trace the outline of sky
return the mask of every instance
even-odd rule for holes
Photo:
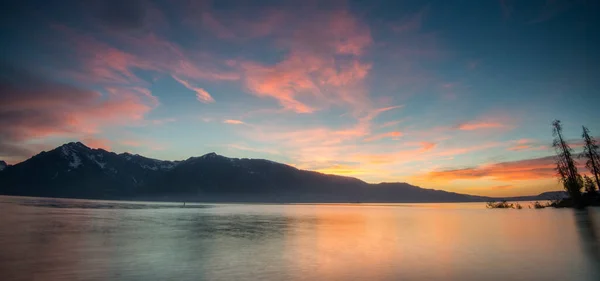
[[[564,133],[576,150],[581,148],[581,125],[587,126],[594,135],[600,135],[600,73],[598,1],[575,0],[387,1],[161,1],[157,0],[103,1],[9,1],[0,5],[0,158],[14,164],[69,141],[81,141],[88,146],[118,152],[129,152],[166,160],[179,160],[212,152],[236,158],[264,158],[309,170],[354,177],[370,182],[406,182],[427,188],[490,196],[528,195],[561,188],[554,176],[551,121],[559,118],[564,126]]]

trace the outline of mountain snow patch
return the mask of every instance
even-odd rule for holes
[[[98,160],[97,160],[95,155],[88,155],[88,158],[93,161],[103,170],[106,164],[105,162],[101,162]],[[102,153],[97,156],[102,159],[103,157]]]
[[[70,167],[75,168],[76,168],[82,165],[82,162],[80,158],[76,153],[72,153],[71,156],[72,158],[70,163],[69,164]]]

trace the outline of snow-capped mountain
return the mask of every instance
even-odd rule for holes
[[[106,197],[133,196],[150,183],[155,181],[172,168],[176,166],[177,162],[156,160],[137,155],[125,154],[118,154],[101,149],[92,149],[79,142],[72,142],[47,152],[43,152],[21,163],[8,167],[0,176],[0,180],[10,193],[25,195],[48,196],[85,197],[101,198]]]
[[[92,149],[79,142],[65,144],[47,152],[43,152],[21,163],[7,167],[0,174],[0,194],[55,197],[89,198],[102,199],[144,199],[218,201],[304,202],[436,202],[485,200],[485,198],[421,188],[404,183],[368,184],[356,178],[322,174],[317,172],[301,170],[291,166],[263,159],[247,159],[231,158],[212,153],[197,157],[191,157],[183,161],[162,161],[128,153],[118,154],[101,149]]]
[[[135,166],[146,170],[159,171],[166,171],[171,169],[176,166],[179,161],[168,161],[158,160],[128,153],[117,154],[100,149],[93,149],[86,146],[80,142],[73,142],[61,146],[58,148],[61,152],[61,156],[69,161],[68,165],[71,169],[66,170],[76,169],[85,164],[96,166],[104,170],[114,170],[115,166],[124,165],[123,161],[131,166]]]

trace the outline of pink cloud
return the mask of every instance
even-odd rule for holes
[[[231,119],[227,119],[223,121],[223,123],[235,125],[238,125],[245,124],[244,122],[240,120]]]
[[[148,90],[141,88],[127,88],[121,87],[107,88],[105,93],[87,90],[43,79],[34,75],[17,70],[5,71],[8,76],[0,78],[0,85],[4,90],[0,97],[0,112],[4,113],[0,121],[0,143],[11,144],[52,136],[75,137],[84,137],[98,133],[106,127],[119,126],[131,126],[137,124],[141,124],[146,114],[158,105],[158,101]],[[15,82],[21,81],[27,76],[27,85]]]
[[[363,83],[371,68],[371,64],[362,62],[360,58],[372,41],[369,28],[344,10],[339,11],[315,13],[311,21],[299,20],[297,15],[289,14],[291,26],[285,26],[293,32],[282,35],[281,44],[288,50],[288,54],[282,61],[272,65],[266,65],[254,62],[242,61],[239,65],[244,74],[245,85],[250,92],[260,97],[267,97],[275,99],[285,109],[299,113],[311,113],[331,105],[344,106],[362,110],[370,106],[367,93],[364,87]]]
[[[402,120],[395,120],[397,121],[392,121],[386,122],[380,125],[379,128],[385,128],[398,125],[398,124],[402,122]]]
[[[187,88],[195,92],[196,94],[197,100],[203,103],[213,103],[214,99],[212,97],[207,91],[202,88],[191,85],[189,82],[176,76],[172,76],[174,79]]]
[[[111,148],[110,142],[109,140],[104,138],[90,137],[86,137],[81,140],[86,146],[93,148],[100,148],[109,151]]]
[[[500,128],[504,128],[505,126],[504,124],[491,122],[474,122],[472,123],[467,123],[461,124],[457,127],[461,130],[469,131],[476,130],[487,129]]]
[[[295,162],[306,168],[307,163],[318,163],[347,160],[353,156],[347,152],[358,149],[356,143],[360,142],[371,133],[372,122],[374,118],[386,112],[403,107],[401,106],[392,106],[372,110],[357,118],[357,122],[353,123],[352,125],[334,129],[325,127],[303,128],[295,128],[274,126],[256,125],[249,127],[245,127],[240,132],[246,138],[266,144],[276,144],[284,148],[288,152]]]
[[[533,150],[545,150],[549,149],[549,146],[545,145],[540,145],[536,140],[528,139],[518,139],[520,140],[513,141],[511,146],[506,149],[512,151]]]
[[[89,35],[68,27],[60,25],[53,26],[64,39],[61,43],[62,47],[72,50],[76,60],[81,66],[77,69],[69,69],[63,72],[71,77],[81,81],[87,82],[121,84],[143,84],[148,83],[137,76],[133,71],[138,69],[153,71],[165,76],[170,75],[193,80],[226,81],[239,80],[239,74],[226,70],[222,63],[218,62],[210,55],[199,55],[195,53],[191,55],[176,44],[159,37],[153,33],[141,35],[133,35],[129,33],[120,33],[110,32],[104,35],[110,36],[122,45],[121,49],[116,48]],[[135,50],[130,53],[126,50]]]

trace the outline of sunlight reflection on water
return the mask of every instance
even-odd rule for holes
[[[371,205],[357,204],[311,205],[187,205],[184,209],[177,203],[138,203],[72,200],[40,200],[0,197],[0,270],[3,280],[546,280],[599,280],[598,228],[600,215],[597,209],[584,213],[571,210],[487,210],[484,203]]]

